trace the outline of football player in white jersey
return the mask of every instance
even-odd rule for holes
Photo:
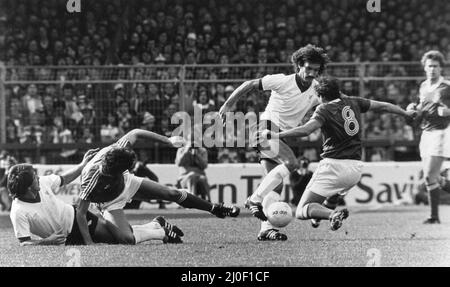
[[[244,82],[233,92],[220,109],[219,113],[223,121],[226,122],[226,115],[237,101],[244,95],[252,91],[271,90],[269,101],[260,119],[258,130],[269,129],[273,131],[282,131],[297,127],[302,121],[307,112],[320,103],[314,88],[317,83],[314,79],[324,72],[329,57],[322,48],[309,44],[294,52],[291,59],[295,69],[295,73],[288,75],[281,74],[267,75],[259,79],[255,79]],[[299,164],[293,151],[283,140],[268,140],[268,147],[258,147],[260,162],[265,171],[266,175],[257,189],[252,196],[256,198],[249,198],[246,203],[246,207],[250,209],[253,215],[262,220],[261,229],[258,236],[258,240],[286,240],[287,236],[271,225],[268,221],[262,210],[267,208],[271,203],[280,200],[283,179],[298,168]]]
[[[29,164],[15,164],[9,171],[7,186],[13,199],[10,216],[16,238],[19,240],[21,246],[34,245],[80,245],[84,243],[76,218],[76,208],[56,197],[54,193],[62,186],[71,182],[77,178],[85,166],[98,150],[89,150],[85,155],[83,161],[76,167],[67,171],[60,175],[37,176],[35,169]],[[118,240],[121,232],[115,225],[88,211],[86,217],[90,234],[96,243],[122,243]],[[143,225],[135,225],[131,228],[139,228],[146,231],[146,240],[161,240],[165,243],[177,243],[178,238],[172,229],[178,228],[169,224],[163,217],[159,216],[151,222]]]
[[[448,181],[441,179],[440,174],[441,168],[444,160],[450,158],[450,81],[445,80],[442,75],[442,71],[445,61],[443,54],[438,51],[433,50],[425,53],[421,60],[426,76],[426,80],[421,84],[419,94],[419,104],[411,103],[407,109],[415,109],[422,115],[420,116],[422,133],[419,147],[424,173],[426,188],[428,192],[431,211],[431,216],[422,223],[426,224],[440,224],[438,208],[440,197],[440,193],[442,188],[449,185]]]

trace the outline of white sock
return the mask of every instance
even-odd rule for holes
[[[165,232],[163,228],[161,228],[159,224],[155,222],[151,222],[143,225],[134,225],[132,226],[133,232],[133,234],[135,238],[135,244],[150,240],[163,240],[165,236]]]
[[[282,182],[284,178],[290,174],[290,172],[286,166],[287,165],[281,164],[283,165],[279,165],[270,171],[264,178],[261,183],[251,197],[251,200],[255,202],[261,202],[269,192],[276,188]]]
[[[271,191],[265,196],[262,202],[263,210],[264,212],[268,210],[268,208],[272,203],[280,201],[281,196],[277,192]],[[273,229],[275,228],[276,229],[269,221],[262,221],[261,224],[261,228],[260,233],[266,230]]]

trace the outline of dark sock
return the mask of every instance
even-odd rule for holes
[[[439,214],[438,210],[440,198],[440,187],[436,187],[428,191],[429,205],[430,203],[431,213],[431,217],[434,218],[439,218]]]
[[[337,206],[339,202],[340,197],[341,196],[336,194],[326,199],[323,204],[326,207],[333,210],[336,209]]]
[[[309,218],[318,219],[329,219],[330,215],[334,211],[330,209],[322,205],[323,204],[315,203],[314,202],[309,204],[308,205],[307,214]]]
[[[186,192],[187,191],[181,190],[182,194],[180,200],[176,202],[181,206],[187,208],[193,208],[206,211],[211,212],[213,207],[213,204],[208,201],[205,200]]]
[[[340,195],[336,194],[326,199],[322,205],[327,208],[333,210],[335,210],[338,205],[340,199]],[[320,220],[320,219],[316,219],[318,223]]]

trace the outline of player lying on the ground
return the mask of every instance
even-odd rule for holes
[[[337,80],[325,77],[318,80],[319,84],[315,88],[321,103],[316,109],[310,120],[302,126],[278,133],[267,130],[260,133],[261,139],[282,139],[288,137],[305,137],[320,128],[323,136],[323,148],[322,159],[316,169],[300,200],[296,213],[297,219],[330,219],[331,230],[337,230],[341,226],[344,219],[348,217],[348,209],[334,210],[322,205],[327,199],[338,194],[343,195],[360,181],[362,171],[361,150],[361,114],[368,111],[387,112],[403,116],[411,120],[417,113],[413,111],[406,111],[392,104],[355,97],[348,97],[341,94]],[[266,220],[260,202],[264,195],[271,191],[280,182],[275,182],[271,185],[267,186],[263,190],[258,190],[250,197],[249,202],[261,209],[255,214],[261,219]]]
[[[71,182],[79,176],[82,169],[93,156],[97,150],[89,150],[83,160],[78,166],[59,175],[37,176],[35,169],[29,164],[19,164],[11,167],[8,178],[8,188],[13,199],[10,216],[16,237],[22,246],[31,245],[57,245],[61,244],[72,245],[84,244],[76,220],[76,211],[74,207],[57,198],[54,194],[61,186]],[[147,239],[162,240],[166,243],[177,243],[181,241],[176,232],[183,234],[176,226],[172,226],[163,218],[159,216],[151,222],[144,225],[135,225],[131,228],[140,228],[148,233]],[[120,232],[116,226],[91,212],[86,212],[86,219],[89,223],[89,233],[95,242],[108,243],[119,243],[116,235]],[[32,235],[39,237],[41,239],[32,239]]]
[[[165,144],[169,146],[178,147],[186,142],[180,137],[173,137],[169,138],[146,130],[134,129],[126,134],[116,143],[102,149],[89,162],[82,171],[81,182],[80,204],[77,209],[77,221],[85,244],[92,244],[92,239],[88,231],[86,216],[91,201],[97,204],[105,219],[116,225],[121,232],[120,237],[120,242],[131,244],[138,243],[146,238],[146,234],[139,229],[131,229],[123,210],[125,204],[133,199],[147,201],[154,199],[159,199],[174,202],[185,208],[193,208],[209,212],[220,218],[228,216],[235,217],[239,215],[240,209],[234,206],[229,207],[222,204],[213,204],[189,193],[185,190],[173,188],[153,181],[147,178],[137,177],[129,172],[135,161],[136,157],[135,152],[130,148],[139,140],[146,140]]]
[[[291,60],[296,72],[288,75],[280,74],[267,75],[259,79],[250,80],[245,82],[234,91],[220,109],[219,113],[224,120],[227,113],[242,96],[253,91],[271,91],[270,97],[258,127],[250,127],[261,131],[265,129],[278,130],[287,130],[298,126],[309,111],[319,103],[314,87],[317,83],[314,79],[324,72],[329,59],[326,53],[322,48],[309,44],[299,49],[292,54]],[[283,185],[277,178],[282,179],[300,167],[297,159],[291,147],[284,141],[268,140],[266,148],[257,147],[261,164],[266,175],[258,188],[277,181],[270,192],[262,200],[262,205],[266,208],[272,203],[279,200]],[[287,240],[286,234],[282,233],[267,221],[263,221],[258,236],[258,240]]]
[[[415,110],[419,113],[418,122],[420,120],[422,132],[419,146],[421,159],[424,173],[426,188],[428,193],[431,215],[422,223],[427,224],[436,224],[440,223],[439,214],[440,190],[448,188],[449,182],[440,182],[440,172],[444,161],[450,157],[450,82],[444,79],[442,75],[445,62],[444,55],[438,51],[433,50],[425,53],[421,60],[426,76],[426,80],[421,83],[419,93],[419,104],[413,103],[409,105],[407,109]]]

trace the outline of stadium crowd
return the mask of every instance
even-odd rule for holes
[[[383,2],[382,10],[390,13],[367,13],[365,1],[351,0],[314,1],[276,0],[259,1],[175,0],[97,1],[83,2],[82,13],[67,14],[65,0],[42,1],[0,0],[0,59],[9,67],[4,75],[6,81],[59,81],[60,84],[5,84],[8,116],[6,125],[7,143],[110,143],[131,129],[139,127],[168,135],[174,127],[170,122],[171,115],[181,109],[180,102],[191,114],[196,106],[205,114],[218,109],[239,83],[214,81],[218,79],[247,79],[278,72],[293,73],[288,65],[278,68],[266,64],[289,63],[289,56],[300,46],[310,43],[324,47],[333,62],[369,62],[418,61],[425,50],[438,49],[450,59],[450,23],[443,17],[450,12],[450,1],[395,0]],[[392,102],[405,107],[418,93],[418,81],[378,81],[366,83],[361,96],[358,81],[351,80],[342,82],[343,93]],[[417,135],[402,119],[368,114],[365,136],[370,139],[413,140]],[[364,76],[422,76],[420,65],[412,67],[399,65],[369,65]],[[210,162],[254,162],[257,158],[255,151],[224,148],[210,154]],[[267,95],[255,93],[237,104],[236,110],[258,115],[267,100]],[[359,73],[347,65],[332,67],[329,72],[339,77],[357,77]],[[384,160],[388,158],[383,148],[375,148],[368,160]],[[233,67],[226,64],[261,64],[259,68]],[[313,160],[319,159],[315,148],[306,150],[307,155]],[[410,148],[398,147],[395,152],[407,153]],[[70,80],[87,81],[83,84],[68,84]],[[181,89],[179,82],[181,73],[186,81]],[[96,83],[91,80],[109,80],[115,83]],[[111,69],[101,69],[101,65],[108,65]],[[318,140],[318,134],[308,140]],[[156,82],[137,82],[150,79]],[[214,63],[218,66],[201,66]],[[49,66],[65,66],[59,69]],[[424,11],[418,14],[412,11]]]

